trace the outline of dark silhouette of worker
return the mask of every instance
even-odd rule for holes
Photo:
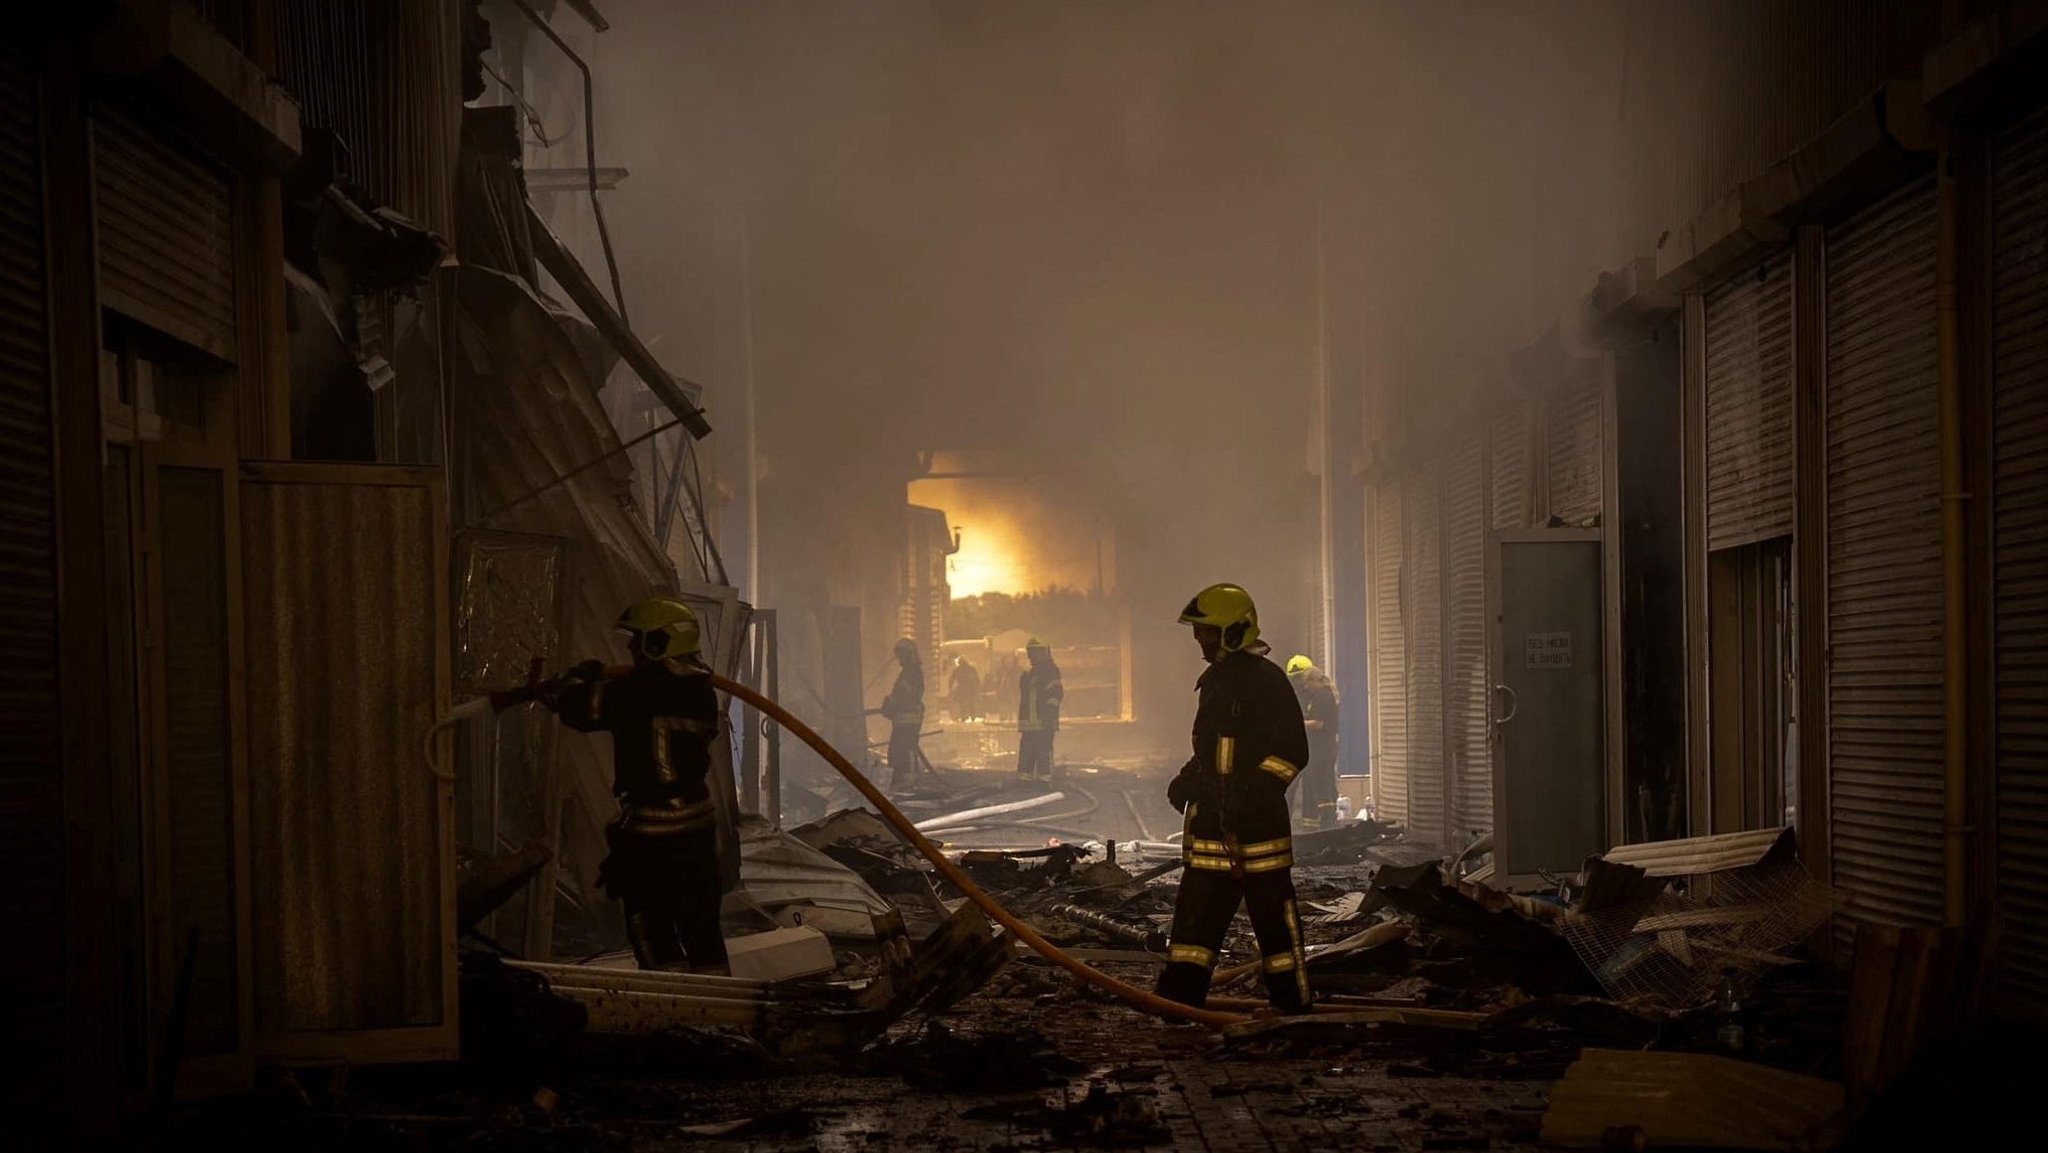
[[[624,904],[629,939],[639,967],[724,974],[729,968],[720,922],[722,888],[716,845],[716,816],[708,785],[711,743],[720,731],[721,712],[707,669],[701,662],[701,630],[694,611],[678,600],[657,596],[630,607],[617,622],[628,637],[634,666],[628,674],[607,681],[603,661],[587,660],[539,698],[573,729],[612,735],[614,786],[621,812],[606,830],[609,854],[599,865],[598,886]]]
[[[1020,673],[1018,715],[1019,746],[1018,773],[1025,780],[1049,783],[1052,779],[1054,742],[1058,730],[1064,691],[1060,671],[1052,658],[1051,650],[1043,641],[1033,638],[1026,647],[1028,666]]]
[[[1336,823],[1338,811],[1339,704],[1334,681],[1305,655],[1298,655],[1289,660],[1286,669],[1302,711],[1309,741],[1310,757],[1300,779],[1299,812],[1302,823],[1310,829]]]
[[[1286,792],[1310,754],[1300,709],[1283,670],[1266,657],[1253,600],[1241,586],[1220,583],[1204,589],[1186,606],[1179,621],[1191,627],[1208,667],[1199,680],[1192,757],[1168,787],[1168,801],[1184,814],[1182,878],[1177,895],[1167,963],[1156,986],[1161,996],[1196,1007],[1205,1004],[1218,955],[1241,901],[1246,906],[1261,955],[1260,965],[1272,1006],[1283,1014],[1307,1012],[1312,999],[1291,871],[1292,843]]]
[[[887,756],[892,790],[905,790],[913,786],[918,768],[919,744],[925,712],[924,698],[925,680],[917,645],[909,638],[896,641],[894,652],[900,667],[898,676],[890,692],[879,707],[869,713],[882,715],[891,725]]]
[[[957,721],[973,720],[982,716],[982,684],[978,670],[962,656],[956,656],[949,686],[952,717]]]

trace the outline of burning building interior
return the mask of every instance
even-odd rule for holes
[[[1124,0],[83,0],[16,5],[0,47],[0,816],[7,1148],[578,1149],[1924,1149],[2023,1141],[2048,1007],[2048,5],[2038,0]]]

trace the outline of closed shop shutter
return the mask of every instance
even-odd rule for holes
[[[10,1049],[35,1058],[20,1063],[5,1090],[8,1102],[44,1108],[58,1090],[65,1044],[62,765],[58,730],[54,463],[37,94],[34,80],[0,51],[0,844],[5,846],[8,879],[0,888],[0,921],[12,938],[5,1031]]]
[[[1582,525],[1600,513],[1602,500],[1602,421],[1600,380],[1596,374],[1589,373],[1561,387],[1547,397],[1546,477],[1548,485],[1550,514],[1568,525]]]
[[[1446,750],[1451,788],[1450,822],[1454,847],[1490,827],[1493,788],[1487,714],[1488,675],[1485,600],[1486,479],[1484,442],[1475,434],[1458,443],[1446,459],[1443,518]]]
[[[1411,474],[1406,485],[1406,555],[1409,559],[1407,694],[1409,747],[1409,839],[1439,845],[1445,840],[1447,801],[1445,782],[1442,645],[1441,488],[1435,461]]]
[[[1992,510],[1994,614],[1996,642],[1995,715],[1997,901],[2002,922],[2000,972],[2002,991],[2036,1017],[2048,1016],[2048,466],[2048,287],[2048,114],[2042,114],[2000,141],[1993,160],[1993,457]]]
[[[1371,775],[1376,811],[1381,818],[1405,823],[1408,818],[1408,741],[1405,682],[1405,631],[1403,619],[1403,510],[1401,485],[1388,482],[1377,487],[1372,500],[1370,572],[1373,645]]]
[[[230,189],[222,175],[116,112],[102,109],[93,119],[94,188],[101,302],[106,307],[227,361],[235,357],[235,306]]]
[[[1788,253],[1769,260],[1759,275],[1748,272],[1705,297],[1706,519],[1709,549],[1721,549],[1792,534],[1793,516],[1793,339],[1792,260]]]
[[[1530,527],[1529,497],[1528,424],[1526,408],[1517,400],[1505,402],[1489,421],[1488,440],[1491,527],[1498,530],[1515,530]]]
[[[1931,181],[1900,192],[1829,233],[1826,280],[1827,593],[1829,798],[1833,881],[1851,900],[1847,917],[1906,924],[1937,922],[1943,910],[1943,663],[1935,290],[1936,214]]]

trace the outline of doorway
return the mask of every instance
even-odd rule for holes
[[[1794,587],[1791,537],[1777,537],[1708,554],[1709,754],[1711,769],[1711,830],[1716,834],[1796,824],[1798,793]]]

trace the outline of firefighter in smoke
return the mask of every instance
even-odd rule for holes
[[[1163,997],[1198,1007],[1205,1003],[1219,950],[1241,900],[1246,904],[1261,955],[1261,968],[1272,1007],[1282,1013],[1306,1013],[1312,1002],[1291,873],[1292,847],[1286,791],[1309,758],[1309,742],[1297,701],[1283,670],[1266,658],[1253,598],[1240,586],[1218,583],[1202,590],[1184,609],[1179,622],[1191,626],[1208,667],[1199,680],[1192,758],[1168,786],[1169,801],[1184,814],[1183,875],[1176,902],[1168,961],[1156,987]]]
[[[568,726],[582,732],[609,732],[613,739],[614,789],[621,811],[606,831],[609,853],[599,867],[600,888],[624,904],[629,938],[639,967],[723,974],[728,971],[727,951],[720,927],[721,883],[716,840],[716,817],[707,779],[711,744],[720,731],[720,710],[701,652],[700,624],[693,610],[678,600],[658,596],[635,604],[619,617],[617,627],[627,634],[634,667],[625,676],[606,681],[603,661],[585,661],[538,697]]]
[[[1286,671],[1302,711],[1310,747],[1309,761],[1302,771],[1298,813],[1304,826],[1313,829],[1339,819],[1337,782],[1339,729],[1338,700],[1332,679],[1305,655],[1296,655],[1287,662]]]
[[[900,791],[912,787],[918,770],[919,745],[925,713],[925,678],[917,645],[909,637],[896,641],[894,655],[899,664],[899,673],[889,693],[878,708],[869,710],[869,715],[882,715],[891,725],[887,756],[891,775],[891,790]]]
[[[1060,670],[1054,662],[1049,645],[1034,637],[1025,648],[1028,664],[1019,675],[1019,701],[1017,717],[1019,736],[1018,773],[1022,779],[1049,783],[1052,779],[1054,743],[1059,724],[1064,691]]]
[[[949,683],[951,712],[955,721],[967,721],[982,717],[982,685],[979,671],[962,656],[956,655]]]

